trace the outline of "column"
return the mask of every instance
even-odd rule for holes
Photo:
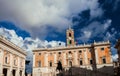
[[[96,64],[98,64],[98,59],[99,61],[98,56],[98,52],[95,47],[94,52],[95,50],[95,56]]]
[[[74,60],[76,67],[78,64],[78,59],[77,61],[78,57],[76,50],[74,53]]]
[[[20,57],[18,57],[18,63],[17,61],[18,65],[17,74],[17,76],[20,76]]]
[[[0,76],[2,75],[3,71],[3,65],[2,67],[3,63],[3,58],[4,54],[2,49],[0,49]]]
[[[66,63],[66,53],[64,51],[63,56],[64,66],[68,65]]]
[[[44,61],[46,68],[48,65],[48,56],[47,52],[44,56]]]
[[[15,76],[20,76],[20,73],[19,75],[20,71],[19,69],[15,69],[16,71],[16,72]]]
[[[35,70],[34,72],[35,67],[34,69],[35,65],[35,53],[33,53],[33,71],[32,72],[34,76],[35,74]],[[22,74],[23,76],[23,72],[24,72],[22,69]]]
[[[57,62],[57,57],[55,52],[54,57],[54,64],[58,63]]]
[[[13,67],[14,63],[14,59],[12,54],[10,52],[10,68],[8,70],[8,75],[6,76],[10,76],[11,75],[12,76]]]
[[[14,64],[14,59],[12,54],[10,52],[10,67],[12,68]]]
[[[89,64],[88,63],[88,61],[87,52],[85,48],[84,51],[84,56],[85,60],[84,58],[85,61],[85,65]]]
[[[25,67],[23,71],[22,69],[22,76],[25,76]]]
[[[33,53],[33,69],[35,66],[35,53]]]
[[[12,69],[10,68],[8,69],[7,70],[7,76],[12,76]]]

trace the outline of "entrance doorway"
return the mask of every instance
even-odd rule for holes
[[[3,75],[6,76],[7,76],[7,69],[5,67],[3,70]]]
[[[20,76],[22,76],[22,71],[20,69]]]
[[[13,70],[12,72],[13,76],[15,76],[16,72],[16,70]]]
[[[72,67],[72,61],[69,61],[69,67]]]

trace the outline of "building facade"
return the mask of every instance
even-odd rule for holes
[[[2,36],[0,36],[0,76],[24,76],[25,72],[25,63],[26,55],[25,51],[11,42],[7,40],[7,39]]]
[[[68,44],[64,47],[47,48],[37,48],[33,50],[33,76],[56,76],[56,71],[57,63],[60,61],[65,71],[69,70],[69,68],[73,67],[80,68],[84,68],[90,70],[95,70],[95,71],[99,69],[100,71],[100,68],[107,67],[113,67],[111,55],[110,48],[110,43],[109,41],[105,42],[95,42],[91,44],[76,45],[74,39],[74,30],[70,28],[66,31],[66,44]],[[109,69],[108,72],[110,72]],[[80,72],[79,70],[78,72]]]

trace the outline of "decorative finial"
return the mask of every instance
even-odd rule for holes
[[[69,25],[69,29],[71,29],[71,25]]]
[[[72,26],[72,23],[70,23],[69,28],[70,30]]]
[[[85,41],[84,44],[85,46]]]

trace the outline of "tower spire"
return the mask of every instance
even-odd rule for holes
[[[69,25],[69,29],[71,29],[71,25]]]
[[[69,28],[70,29],[72,29],[72,23],[70,23]]]

